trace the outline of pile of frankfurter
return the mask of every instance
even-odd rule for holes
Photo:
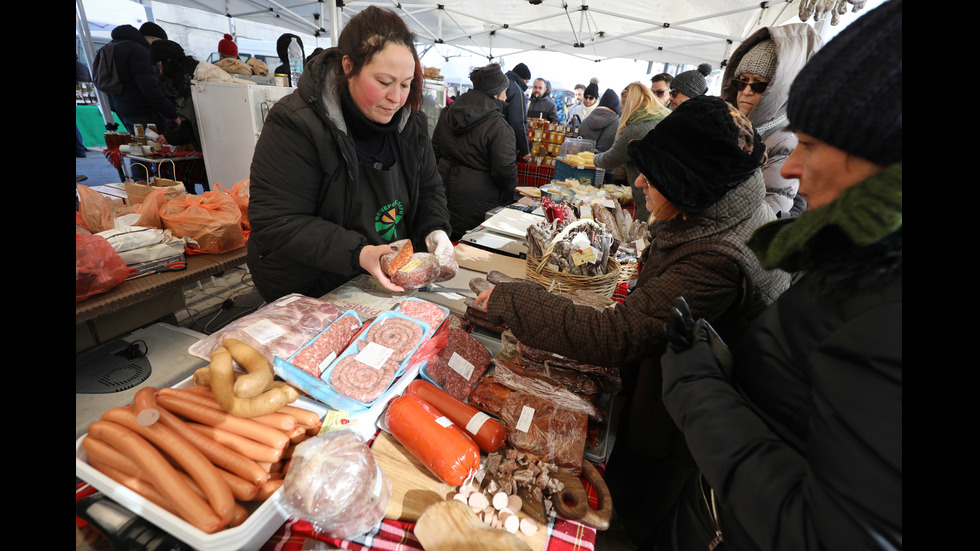
[[[111,479],[208,534],[240,525],[247,520],[249,503],[266,500],[281,487],[291,454],[296,445],[319,432],[321,421],[317,413],[289,404],[299,397],[297,389],[273,380],[273,370],[263,356],[247,345],[229,339],[213,354],[211,365],[195,374],[195,385],[181,389],[144,387],[137,392],[131,405],[111,409],[90,425],[82,443],[90,465]],[[232,370],[233,359],[247,371],[241,374]]]

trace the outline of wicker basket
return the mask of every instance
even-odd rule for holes
[[[629,263],[625,264],[620,264],[620,283],[627,283],[631,281],[637,277],[639,273],[639,263]]]
[[[621,281],[621,266],[612,256],[608,260],[606,273],[598,276],[581,276],[558,271],[552,269],[546,266],[556,243],[567,234],[570,230],[585,224],[592,224],[598,226],[593,220],[583,219],[570,224],[552,240],[541,259],[528,255],[526,260],[525,279],[539,284],[557,294],[569,294],[577,290],[591,291],[610,298]]]

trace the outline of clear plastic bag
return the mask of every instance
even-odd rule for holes
[[[392,485],[376,462],[370,448],[354,433],[347,429],[325,433],[305,441],[295,448],[289,471],[284,480],[282,508],[293,517],[308,521],[317,531],[343,539],[350,539],[366,534],[384,518],[392,495]]]

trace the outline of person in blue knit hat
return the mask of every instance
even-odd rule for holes
[[[710,549],[722,541],[731,549],[901,549],[903,541],[902,302],[902,0],[888,0],[847,27],[811,58],[792,83],[786,112],[800,142],[781,168],[785,177],[797,178],[810,208],[800,216],[773,221],[757,229],[747,242],[765,268],[796,274],[796,282],[755,319],[742,338],[725,346],[704,319],[694,320],[681,297],[676,302],[674,315],[664,328],[671,345],[662,357],[664,405],[682,433],[700,472],[691,477],[681,498],[648,549]],[[833,82],[846,87],[846,101],[827,89]]]

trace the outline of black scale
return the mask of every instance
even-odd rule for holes
[[[76,393],[97,394],[120,392],[137,386],[148,378],[152,371],[150,363],[145,354],[145,348],[140,347],[141,340],[133,343],[117,339],[95,349],[76,355]]]

